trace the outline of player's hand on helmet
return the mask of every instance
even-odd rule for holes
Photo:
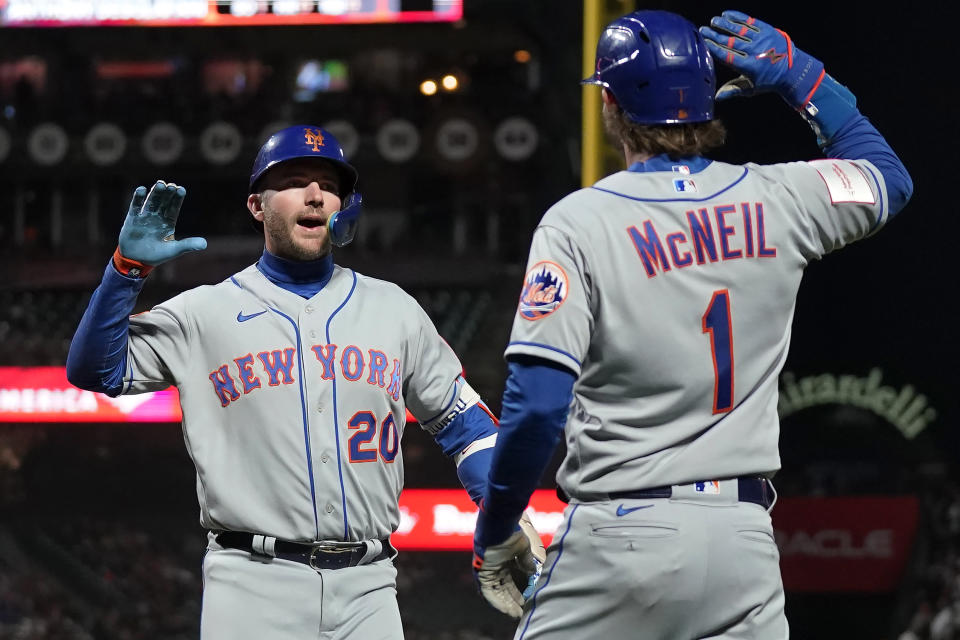
[[[748,96],[764,92],[777,92],[792,107],[800,109],[809,101],[811,95],[820,82],[824,69],[822,62],[797,48],[785,32],[739,11],[724,11],[722,15],[713,17],[709,26],[703,26],[699,28],[708,48],[717,60],[729,66],[742,75],[718,88],[716,98],[720,100],[738,96]]]
[[[177,257],[186,252],[205,249],[207,245],[205,238],[197,237],[180,240],[174,239],[175,227],[186,191],[182,186],[157,180],[148,193],[145,186],[140,186],[135,190],[119,236],[119,251],[123,257],[152,267]]]
[[[476,581],[483,597],[496,609],[514,618],[521,618],[524,601],[532,595],[546,558],[546,553],[544,545],[528,517],[524,512],[516,529],[506,540],[499,544],[484,546],[479,545],[475,536],[473,568]]]

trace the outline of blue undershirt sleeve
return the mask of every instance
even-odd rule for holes
[[[485,488],[493,453],[493,448],[487,448],[467,456],[457,467],[457,474],[460,481],[474,503],[479,505]]]
[[[488,481],[475,535],[475,542],[484,547],[502,542],[513,532],[544,472],[562,435],[571,401],[576,375],[570,370],[543,359],[528,357],[509,360],[497,445],[493,452]]]
[[[111,261],[107,266],[101,283],[93,293],[71,342],[66,363],[67,378],[72,385],[85,390],[104,393],[113,397],[120,394],[126,364],[129,317],[146,279],[126,277],[118,272]]]
[[[436,435],[435,439],[441,447],[445,454],[451,457],[466,454],[458,463],[457,474],[462,484],[474,502],[478,504],[482,497],[487,478],[492,452],[492,437],[498,432],[496,423],[490,412],[481,401],[462,412]]]

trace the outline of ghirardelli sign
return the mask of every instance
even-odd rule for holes
[[[936,409],[930,405],[927,396],[921,393],[910,383],[898,388],[888,384],[883,384],[883,371],[879,368],[872,368],[866,376],[826,373],[810,375],[798,378],[792,372],[785,372],[781,375],[778,411],[780,417],[784,418],[800,410],[819,405],[830,404],[849,405],[874,412],[895,426],[906,439],[913,439],[938,416]]]

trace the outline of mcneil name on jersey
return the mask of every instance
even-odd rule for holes
[[[767,245],[762,202],[753,203],[726,204],[685,212],[686,227],[678,230],[658,228],[649,219],[638,226],[631,226],[627,230],[643,264],[647,276],[651,278],[663,272],[690,266],[744,258],[772,258],[777,256],[776,247]]]
[[[272,387],[295,384],[294,367],[296,356],[296,348],[289,348],[260,352],[255,356],[251,353],[235,358],[232,365],[224,364],[208,375],[223,408],[245,395],[262,388],[265,384]],[[363,381],[367,384],[378,386],[396,401],[400,399],[402,380],[402,365],[398,359],[390,359],[383,352],[373,349],[363,350],[351,344],[338,353],[337,344],[313,345],[310,350],[322,367],[321,380],[333,380],[335,376],[353,382]]]

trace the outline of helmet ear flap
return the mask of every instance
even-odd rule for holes
[[[333,245],[339,247],[347,246],[354,238],[358,227],[362,203],[362,195],[356,191],[346,196],[340,210],[332,214],[327,220],[327,228]]]

